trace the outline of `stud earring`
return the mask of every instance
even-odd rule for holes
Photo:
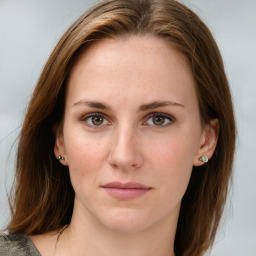
[[[59,155],[58,158],[58,160],[63,161],[65,161],[65,158],[63,156]]]
[[[207,163],[208,161],[208,157],[205,155],[203,155],[198,159],[204,163]]]

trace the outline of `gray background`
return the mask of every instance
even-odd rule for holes
[[[256,256],[256,180],[255,165],[256,141],[256,27],[256,0],[191,0],[182,2],[195,11],[208,25],[216,39],[222,53],[233,96],[239,135],[237,147],[234,174],[234,185],[229,200],[228,206],[214,248],[208,255],[215,256],[239,256],[243,255],[250,256]],[[10,214],[8,208],[7,196],[13,176],[16,141],[30,95],[48,56],[61,35],[72,22],[86,9],[97,1],[69,0],[0,0],[0,229],[4,228],[8,221]]]

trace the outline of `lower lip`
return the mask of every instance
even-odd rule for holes
[[[149,191],[150,191],[150,189],[136,188],[108,188],[104,187],[105,191],[106,191],[112,196],[120,200],[128,200],[137,198],[143,195]]]

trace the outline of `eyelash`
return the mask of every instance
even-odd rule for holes
[[[158,117],[164,118],[165,119],[164,123],[166,120],[166,119],[170,121],[169,122],[162,125],[157,125],[149,124],[151,125],[158,128],[163,128],[167,126],[168,126],[175,121],[175,118],[172,116],[171,115],[159,112],[153,112],[155,113],[151,113],[147,116],[147,120],[144,122],[143,121],[143,125],[146,121],[147,123],[151,118]]]
[[[88,121],[89,118],[97,117],[101,117],[103,120],[108,122],[107,126],[109,124],[111,123],[107,120],[105,115],[101,113],[97,112],[93,112],[95,113],[91,113],[84,115],[86,116],[83,116],[81,120],[86,122],[87,120],[87,126],[95,128],[102,128],[103,125],[102,124],[100,125],[89,124]]]
[[[148,114],[146,118],[148,119],[141,124],[146,125],[153,126],[157,128],[163,128],[167,126],[168,126],[175,121],[175,118],[172,116],[171,115],[159,112],[155,112]],[[98,112],[93,112],[95,113],[91,113],[87,114],[81,118],[81,121],[85,121],[87,124],[87,126],[98,129],[101,128],[106,125],[109,125],[110,123],[106,117],[106,115],[102,113]],[[161,117],[165,119],[164,123],[165,122],[166,122],[166,119],[169,120],[168,123],[163,124],[163,125],[150,124],[146,124],[151,118],[155,118],[153,117]],[[103,119],[103,122],[107,121],[107,124],[98,124],[100,125],[90,124],[88,122],[88,118],[99,117]]]

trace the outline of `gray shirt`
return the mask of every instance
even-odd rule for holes
[[[41,255],[31,240],[27,235],[21,234],[13,234],[6,232],[1,232],[0,235],[0,256],[41,256]]]

